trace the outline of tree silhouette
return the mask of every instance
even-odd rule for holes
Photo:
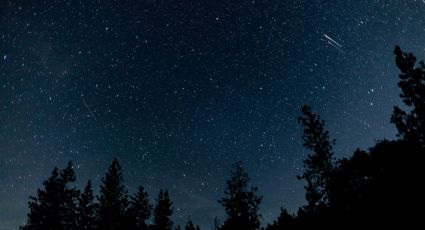
[[[96,210],[97,206],[94,202],[94,197],[92,188],[91,181],[89,180],[86,185],[83,192],[80,197],[79,200],[78,210],[79,218],[79,229],[93,230],[96,229]]]
[[[288,213],[286,209],[281,208],[281,212],[276,221],[272,222],[274,223],[270,225],[265,229],[270,230],[274,230],[287,229],[292,227],[294,223],[294,217]]]
[[[306,105],[302,107],[302,115],[297,119],[303,128],[303,133],[302,138],[304,142],[303,146],[311,152],[304,161],[304,171],[302,175],[297,177],[300,179],[305,179],[307,183],[306,187],[306,199],[309,204],[305,207],[307,211],[312,211],[327,204],[328,200],[327,189],[327,185],[330,173],[333,167],[332,162],[332,147],[335,142],[335,140],[329,138],[329,132],[325,128],[325,122],[319,118],[321,117],[312,112],[311,107]]]
[[[220,226],[219,221],[217,215],[214,219],[214,224],[213,229],[215,230],[219,230],[220,228]]]
[[[258,189],[255,187],[248,188],[250,179],[241,162],[236,162],[233,166],[230,179],[226,181],[225,197],[218,201],[222,204],[226,212],[226,219],[224,223],[221,227],[222,230],[231,230],[235,229],[254,230],[259,229],[261,216],[258,211],[262,198],[261,196],[256,195]]]
[[[161,189],[158,196],[156,200],[156,205],[154,211],[154,229],[157,230],[171,230],[173,225],[173,223],[170,218],[173,212],[172,206],[172,202],[170,201],[169,194],[167,190],[164,191]]]
[[[400,80],[398,84],[402,92],[400,96],[407,107],[412,108],[409,113],[396,106],[394,107],[394,111],[391,120],[396,126],[401,137],[406,140],[419,143],[423,147],[425,147],[425,65],[423,61],[419,62],[419,67],[415,67],[416,57],[411,53],[403,53],[400,48],[401,47],[396,46],[394,52],[396,56],[396,64],[401,72],[399,76]]]
[[[43,182],[44,190],[39,189],[37,192],[37,197],[30,197],[29,205],[30,211],[26,225],[21,228],[25,230],[70,230],[77,229],[77,222],[78,220],[76,210],[77,200],[79,192],[75,187],[69,187],[69,184],[75,182],[76,178],[71,161],[69,162],[66,168],[60,171],[56,167],[53,171],[49,179]]]
[[[185,226],[185,230],[200,230],[200,227],[197,225],[196,227],[190,219],[189,218]]]
[[[123,229],[125,225],[124,221],[125,219],[126,209],[128,205],[127,192],[123,184],[122,170],[117,159],[114,159],[107,172],[104,178],[102,178],[102,184],[100,190],[100,196],[98,197],[99,203],[98,213],[99,223],[99,229],[106,230],[114,230]]]
[[[75,187],[69,187],[68,184],[76,181],[76,176],[74,171],[72,162],[69,161],[67,166],[60,173],[60,178],[62,179],[64,186],[64,193],[62,198],[63,204],[63,209],[64,213],[61,219],[63,225],[65,229],[76,229],[78,225],[78,216],[77,209],[78,199],[80,191]]]
[[[149,225],[145,222],[151,217],[152,206],[149,202],[149,198],[148,194],[144,189],[144,188],[140,186],[135,196],[131,197],[130,206],[128,209],[127,213],[128,221],[127,220],[128,228],[130,230],[147,230]]]

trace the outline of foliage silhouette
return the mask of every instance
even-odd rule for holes
[[[329,137],[329,132],[325,128],[325,124],[318,115],[314,114],[309,106],[306,105],[302,107],[302,115],[298,119],[304,131],[302,137],[304,144],[303,144],[305,148],[311,151],[311,152],[304,161],[304,171],[302,175],[297,178],[301,179],[305,179],[307,183],[306,187],[306,199],[308,204],[304,209],[311,211],[323,206],[327,205],[328,199],[328,193],[327,188],[330,172],[333,170],[332,159],[333,154],[332,147],[335,141]]]
[[[100,196],[98,197],[99,203],[98,213],[99,223],[98,228],[104,230],[114,230],[123,229],[125,225],[124,221],[126,216],[126,210],[128,205],[128,201],[127,192],[123,183],[122,169],[117,159],[114,159],[107,172],[104,178],[102,178],[102,184],[100,188]]]
[[[391,120],[396,126],[399,132],[399,134],[403,139],[414,142],[418,142],[423,147],[425,147],[425,65],[423,61],[419,62],[419,67],[415,67],[416,57],[411,53],[403,53],[400,48],[401,47],[396,46],[394,52],[396,56],[396,64],[401,72],[399,76],[400,80],[398,84],[402,92],[400,96],[407,107],[412,108],[409,113],[396,106],[393,113]]]
[[[170,218],[173,212],[172,203],[169,197],[169,194],[167,190],[163,191],[164,190],[160,190],[159,194],[156,200],[156,205],[154,211],[154,226],[153,226],[155,230],[171,230],[173,225],[173,223]]]
[[[199,226],[195,226],[191,220],[189,219],[186,224],[185,229],[186,230],[200,230],[200,227]]]
[[[272,230],[287,229],[293,227],[294,223],[294,219],[293,215],[290,215],[286,209],[281,208],[281,212],[277,219],[272,224],[267,226],[267,228],[268,230]]]
[[[151,217],[151,213],[153,208],[151,204],[149,202],[149,198],[148,194],[143,187],[139,186],[137,193],[132,197],[131,196],[130,207],[128,208],[127,215],[127,219],[128,217],[127,225],[128,223],[127,229],[132,230],[144,230],[148,229],[148,225],[147,220]]]
[[[70,161],[66,168],[60,171],[56,167],[49,178],[43,182],[44,189],[39,189],[37,192],[37,197],[30,197],[29,205],[30,211],[28,215],[27,223],[21,228],[25,230],[66,230],[77,229],[78,216],[77,215],[77,201],[79,193],[75,187],[70,187],[69,183],[74,183],[76,179],[72,164]]]
[[[86,185],[83,192],[79,198],[79,202],[77,211],[79,216],[78,223],[79,229],[92,230],[96,229],[97,224],[96,221],[96,212],[97,206],[94,202],[94,197],[92,188],[91,181],[89,180]]]
[[[226,220],[220,229],[223,230],[238,229],[255,230],[260,228],[260,220],[261,216],[258,212],[259,206],[262,200],[261,196],[256,195],[258,189],[255,187],[248,188],[250,179],[241,162],[236,162],[233,166],[230,179],[226,180],[226,186],[225,195],[219,202],[224,208],[226,212]]]

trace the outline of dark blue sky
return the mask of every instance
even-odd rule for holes
[[[336,157],[348,156],[356,147],[366,148],[372,146],[376,140],[395,137],[395,129],[389,121],[393,105],[399,105],[396,68],[392,51],[396,44],[422,58],[425,47],[425,5],[423,1],[394,1],[372,0],[336,1],[304,0],[250,0],[132,0],[49,0],[31,1],[2,1],[0,10],[0,229],[15,228],[25,221],[28,199],[49,175],[54,166],[64,167],[68,159],[74,162],[79,185],[93,178],[96,187],[112,159],[118,157],[123,167],[126,183],[131,193],[139,185],[146,186],[153,200],[160,188],[168,188],[174,204],[173,220],[180,224],[190,217],[203,227],[212,227],[215,216],[222,217],[224,213],[217,201],[223,194],[224,184],[233,161],[242,160],[264,199],[261,208],[265,223],[271,222],[278,214],[281,205],[294,212],[304,201],[303,183],[295,179],[302,171],[302,162],[307,152],[302,148],[301,133],[296,119],[303,104],[308,103],[325,119],[333,137],[337,139]]]

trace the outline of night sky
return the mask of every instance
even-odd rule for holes
[[[335,147],[336,157],[348,156],[357,147],[368,148],[381,138],[395,139],[395,128],[389,122],[393,106],[400,104],[397,73],[392,50],[397,43],[404,50],[414,52],[421,60],[425,55],[425,2],[417,0],[395,1],[373,0],[327,1],[311,0],[85,0],[1,0],[0,8],[0,229],[11,229],[23,224],[26,218],[28,195],[34,195],[55,166],[63,168],[68,160],[74,161],[79,187],[91,178],[97,191],[100,179],[114,157],[119,159],[124,171],[125,183],[131,193],[140,185],[146,186],[153,201],[160,188],[168,188],[174,204],[173,220],[181,224],[189,217],[206,229],[213,225],[215,215],[223,219],[224,211],[217,201],[222,196],[232,163],[241,159],[264,199],[260,209],[266,224],[276,218],[282,206],[294,211],[304,203],[303,182],[295,179],[302,171],[302,161],[308,152],[303,149],[297,117],[303,104],[307,103],[326,120],[326,125],[337,142]]]

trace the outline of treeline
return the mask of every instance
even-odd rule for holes
[[[51,176],[43,184],[44,188],[37,191],[37,197],[30,197],[29,205],[30,211],[26,225],[20,228],[27,230],[64,230],[85,229],[89,230],[100,229],[110,230],[115,229],[137,230],[152,229],[172,229],[173,223],[170,218],[173,212],[172,203],[167,190],[161,190],[155,200],[155,208],[150,202],[148,194],[141,185],[133,196],[129,196],[127,191],[123,183],[122,170],[117,159],[114,159],[102,181],[100,192],[96,203],[93,193],[91,182],[89,180],[83,191],[80,191],[71,185],[76,179],[71,161],[63,170],[54,169]],[[188,220],[185,227],[186,230],[197,230],[200,226],[195,226],[191,220]],[[148,222],[152,216],[153,224]],[[180,229],[179,225],[175,229]]]
[[[173,205],[167,190],[161,190],[155,200],[155,207],[150,202],[148,194],[141,185],[133,196],[129,196],[123,182],[122,170],[117,159],[114,159],[102,181],[100,188],[100,195],[95,198],[90,180],[81,192],[71,184],[77,180],[71,161],[63,170],[54,169],[51,176],[43,183],[43,189],[37,190],[37,197],[30,197],[29,205],[30,211],[27,222],[21,229],[26,230],[75,230],[79,229],[98,230],[116,230],[120,229],[131,230],[181,230],[180,225],[174,226],[171,217],[173,213]],[[227,220],[219,226],[216,222],[216,229],[222,229],[258,229],[260,225],[260,217],[257,213],[262,198],[256,195],[257,188],[248,188],[250,179],[240,162],[233,164],[232,177],[226,182],[225,196],[219,201],[225,209],[228,216]],[[188,219],[184,227],[185,230],[200,230],[200,227]]]
[[[289,213],[283,207],[277,219],[265,227],[266,230],[299,229],[327,227],[346,228],[397,225],[421,226],[424,200],[424,191],[421,183],[424,179],[425,131],[425,64],[421,61],[417,67],[414,54],[402,52],[397,46],[394,51],[396,58],[396,64],[400,71],[400,96],[408,112],[396,106],[390,121],[397,127],[399,139],[394,141],[382,140],[367,151],[358,149],[349,157],[337,160],[333,156],[334,141],[325,127],[325,122],[307,106],[303,107],[298,121],[303,128],[304,147],[310,152],[304,162],[304,173],[297,178],[305,181],[307,204],[299,208],[297,213]],[[156,230],[164,230],[181,229],[180,226],[174,226],[171,218],[173,207],[167,190],[160,190],[153,206],[144,188],[140,187],[134,195],[129,196],[123,184],[122,172],[118,161],[114,160],[102,180],[100,191],[96,201],[89,181],[82,192],[71,185],[76,179],[71,163],[63,170],[54,169],[50,178],[43,183],[43,189],[38,189],[36,197],[30,197],[27,223],[21,228],[25,230],[72,230],[77,229],[116,230],[120,229],[137,230],[151,229]],[[240,162],[233,165],[231,176],[227,181],[223,198],[219,200],[227,214],[223,223],[215,222],[215,230],[261,230],[261,216],[258,212],[262,199],[257,193],[257,188],[250,185],[250,179]],[[184,229],[189,230],[200,229],[189,219]]]

